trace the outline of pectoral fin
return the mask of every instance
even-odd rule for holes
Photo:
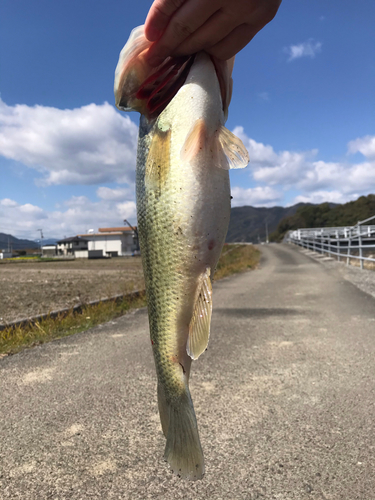
[[[218,141],[227,160],[227,167],[223,166],[222,161],[219,166],[222,168],[231,169],[244,168],[248,165],[249,161],[249,157],[248,152],[245,147],[241,140],[226,128],[227,127],[222,126],[218,132]]]
[[[187,352],[192,359],[196,359],[204,352],[207,347],[209,339],[210,327],[212,312],[212,287],[210,277],[210,269],[207,267],[207,271],[202,275],[192,318],[189,327],[189,334],[187,344]]]
[[[204,119],[200,118],[195,122],[187,136],[181,151],[181,160],[191,162],[199,155],[204,155],[204,160],[217,167],[226,170],[234,168],[245,168],[249,162],[249,155],[242,141],[226,128],[220,124],[214,133],[209,133]]]

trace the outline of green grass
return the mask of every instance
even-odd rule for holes
[[[30,261],[35,261],[40,260],[42,259],[38,256],[21,256],[19,257],[12,257],[4,259],[2,259],[4,263],[9,262],[7,263],[11,262]]]
[[[13,354],[24,348],[36,345],[83,331],[121,316],[131,309],[142,307],[146,305],[145,293],[141,293],[138,297],[125,298],[121,300],[104,302],[94,305],[85,305],[80,312],[70,311],[68,315],[47,318],[34,323],[23,324],[14,328],[8,327],[0,332],[0,354]],[[232,244],[224,246],[215,274],[215,281],[238,272],[255,268],[259,262],[260,252],[251,245]]]
[[[252,245],[230,244],[224,246],[224,247],[215,272],[214,279],[217,280],[236,273],[250,269],[254,269],[258,265],[260,257],[260,251]]]
[[[39,263],[54,262],[71,261],[75,259],[69,259],[62,257],[61,258],[55,257],[56,258],[51,257],[29,256],[22,256],[20,257],[15,257],[3,259],[0,260],[0,265],[7,264],[12,264]]]
[[[125,298],[120,301],[115,301],[101,302],[95,305],[89,305],[83,306],[82,310],[78,313],[72,310],[68,314],[55,317],[48,317],[34,323],[23,324],[14,328],[6,328],[0,332],[0,354],[12,354],[18,352],[23,348],[32,346],[74,334],[88,329],[111,320],[124,314],[131,309],[142,307],[146,306],[145,294],[141,293],[139,297]]]

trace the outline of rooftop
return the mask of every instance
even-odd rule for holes
[[[76,236],[70,237],[57,241],[57,244],[66,243],[75,242],[86,241],[82,239],[80,235],[78,235]]]
[[[101,233],[89,233],[78,235],[78,237],[83,239],[88,240],[92,237],[95,236],[99,236],[103,237],[117,235],[122,236],[124,232],[103,232]]]
[[[116,232],[124,232],[133,231],[133,229],[131,227],[127,226],[123,227],[116,227],[104,228],[100,228],[98,229],[99,233]],[[135,228],[136,230],[136,225]]]

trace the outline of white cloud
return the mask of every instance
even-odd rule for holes
[[[297,152],[293,151],[287,151],[275,152],[272,146],[259,143],[248,137],[242,127],[236,127],[233,132],[240,137],[249,152],[251,173],[254,180],[269,187],[275,187],[278,191],[274,192],[293,190],[302,192],[297,199],[301,201],[320,200],[324,201],[341,202],[349,201],[361,195],[365,195],[375,191],[375,159],[371,160],[374,154],[375,142],[375,137],[368,136],[351,141],[348,146],[349,153],[360,152],[370,160],[353,164],[349,162],[328,162],[315,159],[318,154],[317,150]]]
[[[283,51],[289,56],[288,61],[289,62],[302,57],[306,57],[315,58],[316,54],[321,52],[322,42],[314,41],[312,38],[307,41],[296,45],[291,45],[288,47],[284,47]]]
[[[134,201],[125,201],[127,202],[117,203],[116,205],[117,213],[119,213],[122,219],[127,219],[135,217],[136,211],[136,205]]]
[[[236,126],[233,131],[234,135],[238,136],[243,142],[249,153],[250,159],[250,165],[253,166],[253,165],[262,166],[273,165],[277,158],[277,154],[273,150],[272,146],[262,144],[257,142],[246,135],[242,126]]]
[[[243,142],[249,153],[251,167],[254,179],[259,182],[263,182],[269,185],[278,185],[282,184],[285,187],[296,184],[301,178],[301,173],[308,160],[312,158],[317,154],[317,150],[304,152],[282,151],[276,154],[272,146],[257,142],[246,135],[243,128],[238,126],[233,131]]]
[[[34,240],[38,238],[38,229],[42,227],[45,238],[69,236],[85,233],[90,228],[107,227],[123,225],[124,218],[134,222],[136,217],[136,208],[134,200],[116,204],[112,201],[100,200],[94,203],[84,196],[74,196],[65,202],[63,209],[50,212],[31,204],[20,205],[16,201],[7,199],[0,200],[0,226],[2,232],[15,236]]]
[[[359,196],[359,194],[346,195],[341,192],[337,191],[317,191],[307,195],[300,195],[296,196],[293,203],[307,203],[320,204],[326,202],[341,204],[349,201],[356,200]]]
[[[375,136],[369,136],[369,135],[362,138],[358,138],[354,140],[349,142],[348,147],[348,154],[354,154],[359,152],[363,155],[368,158],[375,158]]]
[[[16,202],[13,200],[6,198],[1,200],[0,201],[0,205],[7,207],[17,206],[17,202]]]
[[[0,155],[21,162],[25,165],[35,169],[43,174],[41,183],[45,185],[62,184],[90,184],[110,182],[132,183],[134,178],[138,127],[125,115],[121,115],[107,103],[100,105],[92,104],[71,110],[61,110],[53,107],[20,105],[8,106],[0,99]]]
[[[234,187],[230,190],[233,197],[232,202],[232,207],[239,206],[244,206],[248,205],[255,206],[273,206],[281,201],[283,194],[267,186],[263,187],[258,187],[245,189],[240,187]]]
[[[114,189],[106,187],[99,187],[96,192],[98,197],[104,200],[119,201],[123,201],[129,199],[133,199],[135,194],[134,188],[116,188]]]

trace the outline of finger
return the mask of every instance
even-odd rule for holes
[[[193,54],[202,50],[204,50],[215,45],[232,32],[236,25],[238,24],[235,19],[226,15],[221,11],[217,11],[201,26],[191,35],[182,42],[172,54],[177,56]]]
[[[152,5],[147,16],[145,23],[145,34],[146,38],[150,41],[154,41],[158,39],[168,24],[169,21],[174,12],[178,10],[184,2],[186,0],[155,0]]]
[[[202,50],[208,50],[220,42],[238,26],[246,24],[249,28],[242,28],[237,33],[244,31],[243,40],[241,37],[236,45],[242,49],[255,35],[259,31],[269,22],[273,19],[282,0],[269,0],[266,4],[263,2],[258,6],[254,4],[254,10],[249,12],[251,6],[248,4],[242,4],[237,7],[240,7],[233,12],[233,5],[230,9],[227,5],[222,9],[216,12],[208,19],[206,23],[199,28],[191,35],[180,44],[173,54],[177,56],[192,54]],[[231,45],[227,48],[231,51]]]
[[[267,2],[262,2],[253,10],[249,16],[246,16],[243,21],[254,26],[258,26],[258,31],[259,31],[274,18],[278,10],[282,0],[267,0]]]
[[[226,60],[231,58],[246,46],[261,28],[255,27],[250,25],[242,24],[234,29],[232,32],[215,45],[205,50],[208,52],[208,53],[222,60]]]
[[[219,59],[226,60],[232,57],[245,47],[262,28],[274,18],[281,3],[281,0],[269,0],[268,4],[263,3],[256,9],[251,14],[246,23],[239,25],[229,34],[215,45],[205,50]]]
[[[189,0],[181,6],[181,7],[172,17],[162,36],[150,48],[147,58],[150,65],[155,66],[159,65],[165,58],[171,55],[180,44],[206,22],[217,9],[215,2],[202,2],[202,0]]]

